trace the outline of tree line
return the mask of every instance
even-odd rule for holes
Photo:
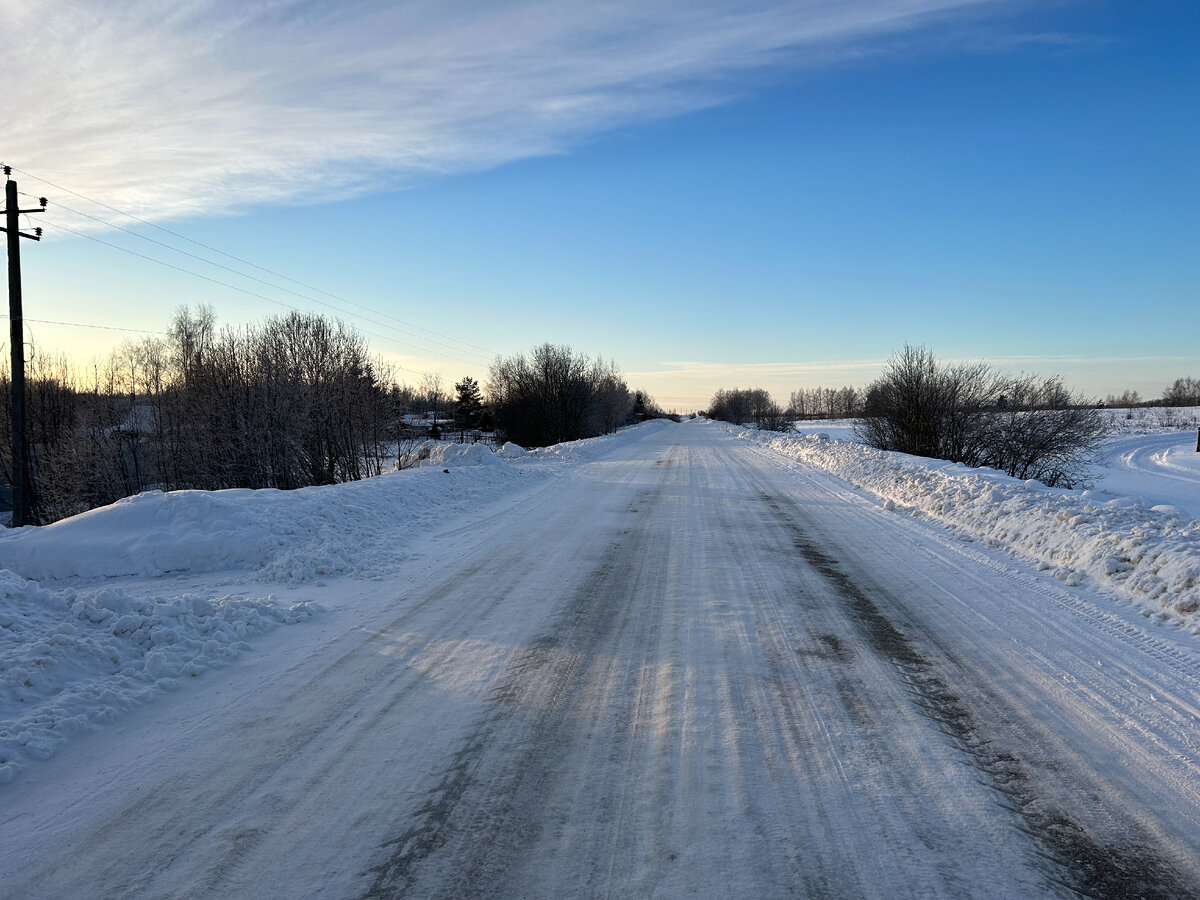
[[[1060,376],[1006,375],[985,363],[943,364],[926,348],[907,345],[889,359],[881,376],[864,389],[819,387],[793,391],[786,411],[762,388],[717,390],[705,415],[738,425],[752,425],[762,429],[785,430],[799,419],[854,418],[856,437],[877,448],[1001,470],[1014,477],[1039,480],[1048,485],[1070,487],[1084,479],[1097,449],[1111,428],[1096,402],[1068,389]],[[1200,381],[1190,377],[1174,380],[1160,400],[1144,404],[1135,391],[1107,399],[1107,406],[1148,405],[1183,406],[1200,405]]]
[[[819,387],[792,391],[787,408],[780,406],[764,388],[739,389],[719,389],[714,395],[704,413],[708,417],[738,425],[751,424],[758,428],[768,430],[785,430],[791,422],[799,420],[853,418],[861,414],[863,395],[857,388],[847,386],[842,388],[829,388]]]
[[[539,447],[611,433],[621,426],[639,420],[666,415],[645,392],[632,392],[614,362],[588,358],[566,346],[544,343],[527,354],[521,353],[499,358],[490,366],[488,394],[497,429],[513,442],[525,447]]]
[[[705,414],[710,417],[740,425],[750,423],[762,428],[775,428],[781,414],[784,420],[850,419],[863,416],[867,391],[850,385],[838,388],[826,387],[803,388],[791,392],[787,407],[781,410],[766,390],[760,388],[720,390],[714,395]],[[1159,399],[1143,399],[1137,391],[1126,390],[1120,395],[1109,394],[1103,404],[1110,408],[1165,406],[1172,407],[1200,406],[1200,380],[1189,377],[1175,379]]]
[[[26,373],[29,492],[35,522],[48,523],[150,489],[294,488],[353,480],[380,473],[401,456],[399,443],[434,436],[464,439],[482,429],[530,448],[607,433],[624,424],[663,413],[646,393],[630,390],[615,363],[589,359],[567,347],[544,344],[531,352],[495,360],[487,390],[469,376],[456,383],[451,397],[438,375],[425,375],[416,386],[398,383],[392,366],[371,354],[363,337],[338,321],[298,311],[239,328],[218,327],[211,307],[177,310],[165,336],[125,342],[106,358],[81,371],[64,356],[32,352]],[[0,424],[0,480],[12,483],[11,422],[7,415]],[[8,397],[9,373],[0,371],[0,387]],[[420,416],[428,423],[422,431],[411,423]]]
[[[1189,376],[1175,379],[1173,383],[1165,388],[1161,397],[1156,399],[1143,399],[1137,390],[1126,390],[1120,395],[1110,394],[1106,397],[1105,406],[1112,408],[1156,407],[1160,406],[1171,407],[1181,407],[1200,406],[1200,380]]]
[[[855,418],[862,413],[863,392],[851,385],[840,388],[818,387],[793,391],[790,396],[788,414],[795,419],[819,419]]]
[[[344,325],[316,315],[294,312],[239,329],[217,327],[211,308],[177,311],[166,336],[124,343],[105,360],[79,372],[62,356],[32,355],[27,376],[27,426],[34,520],[47,523],[149,489],[291,488],[356,479],[381,471],[394,430],[396,399],[392,367],[370,356],[365,340]],[[11,479],[11,424],[5,416],[0,473]]]

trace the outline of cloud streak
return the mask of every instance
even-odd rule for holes
[[[745,89],[747,76],[769,70],[818,66],[864,52],[874,39],[923,27],[1000,0],[833,0],[672,2],[521,0],[483,4],[458,0],[349,0],[335,5],[296,0],[132,0],[56,0],[39,4],[4,4],[0,27],[18,51],[8,70],[20,74],[5,90],[7,132],[1,145],[4,161],[150,219],[213,214],[234,207],[318,202],[406,184],[440,174],[482,170],[511,161],[561,152],[589,136],[630,123],[671,116],[725,102]]]

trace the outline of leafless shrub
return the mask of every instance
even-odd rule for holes
[[[753,424],[760,429],[779,431],[787,428],[786,412],[774,401],[766,390],[761,388],[747,389],[719,389],[710,402],[707,415],[711,418],[729,422],[734,425]]]
[[[907,345],[888,361],[884,374],[867,388],[864,413],[856,427],[856,435],[871,446],[971,465],[994,467],[1018,478],[1034,478],[1052,486],[1073,486],[1080,481],[1090,459],[1109,429],[1096,405],[1070,393],[1059,377],[1005,376],[983,363],[941,365],[927,348]]]
[[[1002,403],[988,417],[984,452],[980,462],[1020,479],[1035,479],[1051,486],[1071,487],[1081,482],[1098,446],[1111,429],[1104,415],[1084,398],[1071,394],[1058,376],[1039,380],[1036,376],[1022,376],[1003,383]]]

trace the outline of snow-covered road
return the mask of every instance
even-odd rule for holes
[[[1194,638],[922,520],[890,513],[844,483],[703,422],[638,428],[561,479],[542,479],[474,513],[458,516],[417,546],[387,584],[339,579],[339,611],[260,637],[261,651],[245,663],[202,674],[207,686],[134,710],[116,725],[70,745],[0,794],[0,895],[14,897],[771,896],[1184,896],[1200,884],[1200,659]],[[300,585],[296,599],[321,600],[321,585]]]

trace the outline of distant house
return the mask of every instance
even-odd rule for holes
[[[123,432],[134,436],[152,434],[157,430],[159,418],[159,411],[156,405],[144,402],[138,401],[130,408],[127,400],[120,404],[125,406],[124,414],[119,424],[107,430],[105,436],[110,437],[113,432]]]

